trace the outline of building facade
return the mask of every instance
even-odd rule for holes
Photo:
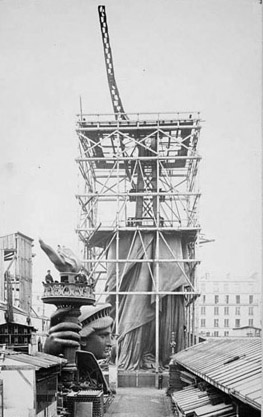
[[[249,336],[260,335],[261,324],[260,303],[260,288],[258,276],[255,274],[247,278],[243,277],[234,279],[228,275],[220,279],[216,279],[207,274],[199,279],[199,290],[201,294],[198,301],[197,306],[196,324],[200,337],[206,337]],[[241,332],[236,330],[241,329],[246,329]]]
[[[33,279],[33,255],[34,240],[23,233],[18,232],[0,237],[0,334],[0,345],[5,344],[6,346],[26,351],[31,348],[31,344],[41,343],[43,346],[49,325],[49,315],[45,314],[41,297],[38,292],[34,298],[32,289]]]

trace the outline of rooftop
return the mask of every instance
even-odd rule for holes
[[[220,340],[208,340],[198,344],[178,353],[172,357],[171,363],[177,363],[217,388],[224,392],[257,409],[261,410],[261,383],[262,379],[261,372],[261,338],[250,338],[244,339],[229,338]]]
[[[32,369],[38,370],[41,368],[47,368],[64,365],[68,362],[66,359],[58,357],[41,352],[36,352],[35,354],[31,355],[14,351],[7,349],[0,351],[1,356],[2,354],[1,362],[0,366],[2,370],[9,369],[13,366],[15,370],[16,369],[22,367],[27,366]],[[10,361],[8,360],[15,361],[15,365],[10,365]]]

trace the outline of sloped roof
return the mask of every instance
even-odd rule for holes
[[[65,365],[67,362],[67,360],[56,356],[51,355],[41,352],[37,352],[32,355],[22,353],[10,350],[5,350],[0,352],[4,354],[4,358],[5,358],[1,364],[1,367],[4,371],[5,367],[5,359],[10,359],[17,362],[19,367],[19,364],[32,366],[32,370],[33,369],[37,370],[41,368],[49,368],[53,366],[61,365]]]
[[[250,337],[245,339],[233,338],[210,340],[197,344],[176,354],[172,357],[171,364],[178,363],[196,375],[224,392],[237,398],[241,401],[257,409],[261,409],[261,338],[254,338]]]

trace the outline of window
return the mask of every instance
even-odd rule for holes
[[[204,295],[203,294],[202,301],[204,305],[206,301],[206,296]]]
[[[253,326],[253,319],[249,319],[248,321],[248,325],[251,326]]]
[[[214,307],[214,315],[219,315],[219,307]]]
[[[249,295],[249,304],[253,304],[253,295]]]
[[[214,292],[219,292],[219,284],[218,283],[214,283],[213,288],[213,292],[216,293]]]
[[[218,304],[219,302],[219,296],[217,295],[215,295],[215,304]]]
[[[229,336],[229,331],[224,331],[224,336],[227,337]]]
[[[240,307],[236,307],[235,309],[235,313],[236,315],[240,315]]]
[[[201,327],[206,327],[206,320],[205,319],[201,319]]]
[[[228,304],[229,304],[229,295],[225,295],[225,303]]]
[[[224,327],[229,327],[229,319],[224,319]]]
[[[229,291],[229,287],[228,283],[224,283],[223,289],[224,287],[224,292],[228,292]]]
[[[214,331],[214,336],[217,337],[219,336],[219,332],[218,331]]]
[[[236,295],[236,304],[240,304],[240,295]]]
[[[240,326],[240,319],[235,319],[235,327],[239,328]]]
[[[201,307],[201,315],[205,315],[206,313],[206,307]]]
[[[248,315],[249,313],[249,315],[253,315],[253,307],[249,307]]]
[[[229,307],[224,307],[224,315],[229,315]]]
[[[219,319],[214,319],[214,327],[219,327]]]
[[[206,332],[206,336],[209,337],[210,336],[210,332]]]

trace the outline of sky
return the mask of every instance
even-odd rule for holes
[[[201,262],[200,271],[218,275],[245,276],[261,272],[261,91],[262,5],[256,0],[105,0],[115,71],[117,83],[126,112],[151,112],[200,111],[203,122],[199,145],[202,158],[200,173],[200,189],[202,194],[200,208],[200,222],[204,235],[215,242],[205,244],[200,251]],[[79,246],[75,231],[79,216],[79,206],[75,196],[78,191],[80,176],[75,159],[78,155],[78,140],[75,131],[76,115],[79,111],[80,95],[84,113],[111,113],[112,109],[106,75],[97,8],[100,2],[96,0],[0,0],[0,47],[1,55],[0,78],[0,176],[0,236],[20,231],[34,239],[34,281],[41,282],[50,263],[38,246],[38,237],[42,238],[55,247],[59,243],[67,246],[78,252]]]

